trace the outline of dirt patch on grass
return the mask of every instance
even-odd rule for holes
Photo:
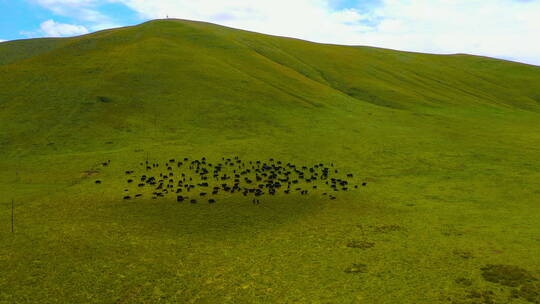
[[[91,170],[87,170],[89,171],[85,171],[81,172],[83,178],[84,177],[90,177],[99,175],[100,173],[99,171]]]

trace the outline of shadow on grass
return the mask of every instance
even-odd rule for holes
[[[188,235],[208,239],[220,239],[231,236],[235,238],[248,237],[261,232],[270,230],[313,214],[324,209],[325,203],[323,199],[313,196],[294,198],[283,196],[260,198],[261,204],[254,205],[249,197],[216,198],[217,203],[209,204],[207,199],[201,200],[194,204],[187,202],[175,202],[169,199],[145,200],[122,202],[112,204],[108,211],[113,213],[115,218],[124,225],[130,226],[144,234],[151,234],[155,233],[182,236]]]

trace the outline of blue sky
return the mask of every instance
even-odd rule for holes
[[[62,1],[14,0],[0,0],[0,40],[9,40],[53,36],[41,30],[41,24],[49,20],[53,20],[57,24],[67,24],[85,28],[89,32],[101,29],[136,24],[145,21],[139,14],[120,2],[104,1],[94,1],[95,5],[91,5],[91,10],[97,12],[103,16],[102,19],[93,20],[81,14],[72,14],[72,11],[76,11],[85,6],[75,5],[71,8],[72,5],[64,5]],[[64,7],[67,13],[58,12],[57,6]],[[64,35],[62,33],[54,36],[72,36],[67,33]],[[83,33],[80,31],[74,34]],[[64,2],[69,4],[69,0]],[[71,3],[76,3],[76,1],[71,1]]]
[[[281,0],[265,1],[243,0],[0,0],[0,41],[29,38],[48,37],[64,37],[84,34],[98,30],[141,23],[151,19],[168,17],[212,22],[232,27],[276,35],[299,38],[316,42],[352,45],[367,45],[401,50],[440,54],[461,53],[475,54],[540,65],[540,0]]]

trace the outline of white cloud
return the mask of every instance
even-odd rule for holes
[[[540,41],[537,37],[540,32],[540,3],[536,1],[524,2],[508,0],[455,0],[451,1],[439,0],[426,0],[408,1],[386,0],[383,6],[373,11],[373,16],[383,21],[375,26],[374,31],[363,34],[360,41],[377,46],[407,50],[440,53],[468,53],[503,58],[513,58],[520,61],[536,64],[540,64]]]
[[[40,28],[41,33],[48,37],[54,37],[73,36],[85,34],[89,32],[87,28],[83,26],[79,25],[66,24],[62,23],[58,23],[51,19],[41,23]]]
[[[228,26],[270,34],[299,38],[317,42],[356,45],[368,45],[403,50],[436,53],[468,53],[516,60],[540,65],[540,41],[537,37],[540,32],[540,1],[492,0],[382,0],[380,4],[369,10],[358,0],[358,10],[354,8],[335,10],[330,7],[337,0],[282,0],[264,1],[242,0],[115,0],[125,4],[146,18],[163,18],[167,15],[171,17],[212,22]],[[53,3],[77,3],[84,6],[94,0],[38,0]]]
[[[112,25],[110,17],[104,14],[97,9],[96,8],[100,3],[113,2],[116,0],[33,0],[38,4],[48,9],[57,15],[73,18],[79,21],[99,24],[102,28],[106,25]]]
[[[71,18],[80,23],[84,24],[86,29],[92,31],[97,31],[122,26],[114,21],[111,17],[99,11],[99,6],[103,4],[117,2],[117,0],[31,0],[57,15]],[[22,34],[29,36],[36,36],[36,32],[23,32]]]
[[[7,41],[8,40],[4,40],[0,39],[0,43]]]

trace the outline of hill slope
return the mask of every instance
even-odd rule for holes
[[[540,278],[540,183],[540,67],[468,55],[430,55],[373,48],[327,45],[242,31],[205,23],[180,20],[156,20],[136,26],[108,30],[73,38],[25,40],[0,43],[0,303],[464,303],[481,299],[486,303],[519,303],[539,301],[540,286],[514,279]],[[314,190],[308,195],[263,196],[260,206],[241,196],[218,194],[216,204],[180,204],[173,198],[152,200],[145,192],[141,199],[125,201],[121,197],[133,191],[126,182],[125,170],[146,173],[139,165],[146,160],[162,163],[170,158],[206,158],[213,163],[234,155],[248,161],[276,159],[299,164],[334,163],[336,171],[354,173],[353,183],[368,182],[361,190],[341,193],[332,202]],[[11,198],[14,202],[15,233],[11,233]]]
[[[81,139],[105,141],[105,137],[128,136],[144,137],[146,131],[179,135],[170,129],[182,130],[202,128],[242,134],[257,129],[257,125],[269,129],[268,134],[275,134],[272,128],[289,124],[291,119],[308,124],[311,116],[336,112],[370,112],[389,113],[388,108],[419,112],[454,108],[473,110],[479,108],[495,111],[522,109],[537,112],[540,106],[540,68],[532,66],[473,56],[441,56],[400,52],[364,47],[321,45],[298,40],[268,36],[201,23],[177,20],[157,20],[137,26],[104,31],[74,38],[15,41],[0,45],[0,118],[4,121],[1,141],[3,149],[24,142],[45,145],[51,142],[74,141],[71,145],[81,145]],[[41,124],[13,124],[13,116],[18,121],[38,120]],[[77,136],[62,134],[63,130],[77,130]],[[100,102],[98,97],[105,97],[111,102]],[[58,136],[66,139],[53,140]]]

